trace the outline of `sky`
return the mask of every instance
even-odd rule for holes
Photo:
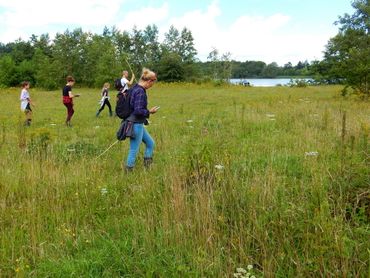
[[[232,59],[240,61],[252,60],[268,63],[276,62],[281,66],[289,62],[294,65],[300,61],[310,61],[322,59],[322,54],[329,39],[338,33],[338,27],[333,24],[338,18],[346,13],[353,14],[354,10],[350,0],[191,0],[182,1],[168,0],[72,0],[56,1],[52,0],[0,0],[0,42],[5,44],[19,39],[28,40],[32,34],[39,35],[48,33],[52,39],[55,34],[81,27],[83,31],[90,31],[101,35],[105,25],[109,28],[113,26],[122,31],[131,31],[134,26],[143,30],[147,25],[155,24],[159,28],[161,41],[171,25],[180,30],[186,26],[193,34],[195,46],[198,52],[197,57],[202,61],[206,61],[208,55],[214,48],[218,50],[220,54],[230,53]]]

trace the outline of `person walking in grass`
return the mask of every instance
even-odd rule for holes
[[[156,74],[151,70],[144,68],[139,82],[130,89],[130,106],[132,113],[126,120],[133,123],[133,132],[134,138],[130,137],[130,147],[126,163],[125,170],[130,172],[134,167],[136,158],[141,142],[143,142],[146,146],[144,156],[144,167],[149,168],[153,160],[153,152],[155,144],[154,141],[144,126],[148,124],[148,119],[150,115],[156,113],[159,108],[158,106],[152,108],[148,111],[147,104],[147,95],[146,90],[152,87],[157,79]]]
[[[62,91],[63,98],[62,96],[63,104],[66,106],[67,110],[67,115],[66,122],[65,122],[68,127],[71,127],[71,119],[74,113],[73,104],[73,98],[81,96],[78,94],[74,95],[73,93],[72,95],[72,88],[75,83],[75,79],[71,76],[67,76],[66,81],[67,79],[67,83],[64,87]]]
[[[25,114],[26,117],[25,126],[29,126],[31,125],[32,117],[32,112],[31,105],[34,106],[34,105],[31,100],[29,92],[30,84],[30,82],[26,81],[25,81],[21,83],[22,89],[20,97],[21,105],[21,109]]]
[[[108,91],[110,87],[110,83],[104,83],[102,90],[101,96],[102,94],[102,98],[100,101],[100,105],[101,105],[99,110],[97,111],[96,116],[97,118],[101,112],[102,111],[104,110],[106,104],[108,106],[109,110],[109,114],[112,118],[112,110],[111,105],[109,101],[110,97],[108,95]]]

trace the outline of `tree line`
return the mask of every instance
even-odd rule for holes
[[[157,25],[148,25],[143,31],[134,27],[131,32],[117,30],[115,27],[109,28],[105,27],[102,34],[94,34],[90,32],[84,32],[81,28],[56,34],[55,38],[51,40],[49,34],[33,35],[26,41],[20,39],[6,44],[0,43],[0,86],[16,86],[23,80],[28,80],[34,85],[48,89],[54,89],[62,86],[66,75],[73,75],[81,86],[96,87],[119,76],[122,70],[131,68],[138,75],[143,66],[151,68],[159,74],[159,80],[168,82],[179,81],[187,81],[226,80],[232,78],[259,77],[275,77],[281,75],[306,75],[310,74],[308,61],[300,62],[294,67],[290,62],[280,68],[276,63],[266,64],[260,61],[248,61],[242,62],[230,60],[231,53],[220,54],[216,48],[211,51],[206,62],[201,62],[196,58],[197,52],[194,46],[194,41],[191,31],[186,28],[179,30],[171,25],[162,42],[159,41],[159,32]]]
[[[182,80],[187,76],[192,76],[197,52],[194,46],[194,40],[190,31],[186,27],[180,31],[172,26],[166,34],[163,42],[159,42],[157,25],[148,25],[143,31],[135,28],[130,32],[125,31],[121,32],[114,27],[110,28],[105,27],[102,34],[94,34],[90,32],[84,32],[80,27],[72,31],[67,30],[63,33],[57,33],[52,41],[47,33],[39,36],[33,35],[26,41],[19,39],[13,42],[5,44],[0,43],[0,86],[17,86],[21,80],[28,80],[37,86],[49,89],[54,89],[64,84],[66,75],[73,75],[81,86],[100,87],[103,83],[121,75],[122,70],[131,68],[134,73],[140,73],[142,67],[146,66],[155,70],[160,74],[159,78],[167,81]]]

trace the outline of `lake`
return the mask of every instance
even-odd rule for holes
[[[261,78],[257,79],[253,78],[247,78],[243,79],[230,79],[230,82],[233,84],[238,84],[242,83],[249,82],[251,86],[265,87],[269,87],[279,85],[287,85],[290,81],[292,79],[288,78],[273,78],[275,79]],[[302,78],[302,79],[307,81],[312,79],[306,78]]]

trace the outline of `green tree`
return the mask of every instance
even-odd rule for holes
[[[269,64],[263,69],[262,73],[263,77],[271,78],[275,78],[278,74],[279,72],[279,68],[276,62],[274,62]]]
[[[340,26],[339,32],[336,36],[330,39],[325,49],[323,64],[319,69],[326,69],[326,71],[320,73],[330,80],[343,80],[347,87],[350,86],[357,92],[369,96],[369,84],[370,62],[370,38],[369,34],[370,26],[370,22],[369,18],[370,10],[369,0],[356,0],[351,3],[355,11],[353,15],[346,14],[335,23]]]
[[[179,38],[179,46],[178,53],[181,57],[183,62],[187,63],[191,63],[194,62],[195,57],[197,53],[197,52],[194,46],[194,39],[192,35],[191,31],[184,27]]]
[[[182,81],[185,79],[185,73],[184,64],[183,64],[180,56],[176,53],[170,53],[172,52],[165,54],[161,61],[159,65],[159,74],[158,78],[163,81],[169,82]]]
[[[16,68],[16,64],[12,57],[11,58],[10,54],[6,54],[0,58],[0,85],[9,87],[10,86],[14,86],[18,85],[21,81],[18,80],[17,70]]]
[[[62,65],[58,64],[59,62],[48,56],[40,49],[36,49],[34,56],[32,61],[34,66],[35,74],[36,85],[40,87],[44,88],[48,90],[53,90],[61,86],[64,82],[65,76],[60,72],[60,68],[62,68]]]

